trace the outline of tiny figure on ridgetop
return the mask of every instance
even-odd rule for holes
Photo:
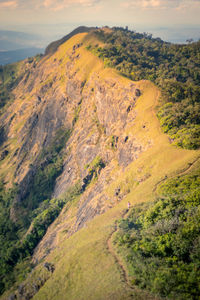
[[[131,205],[129,201],[127,205],[128,210],[129,210]]]

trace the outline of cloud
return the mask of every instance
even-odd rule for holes
[[[172,8],[179,9],[179,10],[183,8],[195,6],[200,6],[200,0],[126,0],[128,1],[123,1],[121,2],[121,6],[125,8],[131,8],[152,9],[168,9]]]
[[[58,11],[69,7],[77,5],[85,7],[91,7],[95,5],[101,1],[99,0],[45,0],[43,2],[40,6],[54,11]]]
[[[154,7],[160,7],[161,5],[161,1],[159,0],[145,0],[141,1],[141,3],[143,8]]]
[[[16,1],[0,1],[0,9],[14,9],[18,6],[18,2]]]
[[[178,5],[176,6],[176,10],[179,11],[186,11],[190,9],[193,9],[197,10],[195,9],[199,10],[200,8],[200,0],[181,0],[183,1],[179,1]]]
[[[5,9],[3,10],[9,9],[13,9],[17,8],[24,9],[40,9],[42,8],[54,11],[58,11],[71,7],[75,6],[84,7],[93,7],[100,3],[103,0],[0,0],[0,9]]]
[[[128,0],[130,1],[121,2],[121,6],[125,8],[157,8],[157,7],[161,8],[163,5],[163,1],[161,0]]]

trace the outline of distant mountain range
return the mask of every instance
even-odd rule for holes
[[[3,65],[16,62],[24,59],[28,57],[35,56],[36,54],[40,54],[45,50],[42,48],[38,48],[34,47],[32,48],[27,48],[15,50],[9,51],[4,51],[0,52],[0,65]]]
[[[0,30],[0,51],[5,51],[16,50],[20,49],[36,47],[37,48],[41,48],[45,46],[46,44],[43,37],[39,35],[35,34],[21,32],[15,31],[10,31]]]
[[[39,53],[42,53],[46,43],[43,37],[39,35],[26,33],[23,32],[11,31],[0,30],[0,64],[2,65],[15,62],[26,58],[29,56],[33,56]]]

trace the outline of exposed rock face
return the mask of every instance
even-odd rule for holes
[[[100,157],[105,165],[97,175],[97,180],[92,183],[92,187],[88,186],[82,196],[78,205],[77,212],[71,231],[72,233],[83,227],[85,223],[96,215],[102,213],[115,204],[115,199],[111,202],[104,188],[115,179],[112,174],[114,162],[118,163],[122,170],[140,155],[147,147],[128,131],[133,125],[137,113],[134,107],[136,102],[140,99],[141,92],[136,84],[124,78],[109,70],[105,71],[101,62],[86,50],[80,38],[79,47],[72,38],[71,44],[63,45],[51,58],[45,57],[33,67],[30,63],[27,72],[14,92],[16,98],[14,102],[8,109],[7,113],[1,117],[2,128],[0,136],[2,147],[1,158],[5,160],[4,165],[7,170],[6,180],[12,182],[13,178],[19,184],[20,190],[18,201],[23,201],[29,188],[29,184],[37,171],[37,163],[42,150],[48,147],[53,140],[59,128],[68,128],[72,130],[71,136],[63,150],[64,161],[63,172],[56,181],[53,197],[58,197],[79,180],[83,182],[88,174],[88,167],[96,157]],[[52,232],[50,241],[44,239],[44,243],[51,245],[56,238],[56,234]],[[98,61],[98,69],[94,64],[93,68],[94,59]],[[83,56],[87,54],[87,63]]]
[[[134,110],[127,112],[127,108],[131,103],[134,107],[135,100],[133,100],[132,96],[135,90],[135,86],[131,83],[126,88],[116,80],[110,79],[102,80],[98,80],[98,75],[94,74],[90,80],[85,85],[81,94],[82,96],[81,109],[79,115],[79,119],[75,127],[67,146],[71,146],[70,153],[65,162],[64,172],[58,180],[55,189],[54,196],[57,197],[72,183],[73,174],[77,174],[82,179],[87,174],[84,166],[90,163],[98,155],[102,157],[106,163],[107,166],[113,158],[118,157],[119,165],[126,166],[136,158],[137,153],[142,152],[142,145],[138,145],[134,138],[130,137],[128,142],[124,144],[124,133],[127,127],[133,122],[136,113]],[[115,145],[112,145],[112,140],[115,135]],[[96,87],[92,89],[93,85]]]

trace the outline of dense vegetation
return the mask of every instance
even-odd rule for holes
[[[75,187],[67,196],[62,199],[58,199],[48,200],[51,196],[57,176],[62,172],[63,166],[63,155],[62,150],[66,143],[72,131],[60,128],[57,132],[51,144],[42,151],[34,166],[30,166],[35,169],[35,174],[31,180],[28,191],[22,202],[16,204],[15,198],[20,191],[17,186],[12,189],[6,190],[2,181],[1,183],[0,190],[0,277],[0,293],[4,291],[4,289],[10,287],[18,275],[18,272],[13,272],[13,268],[20,262],[32,254],[35,247],[44,235],[48,227],[56,218],[65,204],[68,201],[78,194],[78,187]],[[20,216],[14,223],[10,217],[11,209],[13,205]],[[31,223],[31,229],[24,239],[23,236]]]
[[[13,87],[17,84],[18,80],[18,75],[17,68],[18,70],[18,65],[17,63],[15,64],[3,66],[0,66],[0,113],[2,109],[9,101],[13,100],[13,97],[11,92]]]
[[[172,140],[179,146],[190,149],[196,149],[200,147],[200,41],[186,45],[177,45],[164,42],[160,38],[153,39],[151,34],[142,34],[120,28],[115,28],[107,31],[101,30],[97,30],[92,33],[100,40],[104,43],[104,46],[94,45],[90,45],[86,48],[91,51],[103,59],[106,66],[114,67],[124,75],[134,80],[148,79],[157,84],[162,90],[161,106],[158,115],[164,131],[169,134]]]
[[[54,188],[55,180],[61,173],[63,169],[63,155],[62,150],[70,136],[72,130],[68,129],[60,128],[56,133],[54,138],[49,146],[43,149],[39,157],[35,163],[35,166],[31,165],[32,168],[35,169],[34,175],[29,185],[28,191],[23,202],[23,206],[29,210],[29,211],[35,209],[38,205],[40,203],[44,200],[49,198]]]
[[[3,257],[6,257],[7,252],[10,248],[14,247],[16,240],[18,240],[17,227],[14,223],[10,218],[10,207],[15,197],[17,192],[16,188],[5,191],[3,183],[1,181],[0,186],[0,292],[2,292],[4,287],[4,284],[3,279],[6,274],[12,270],[12,269],[11,265],[6,263],[6,259]]]
[[[33,253],[33,251],[46,232],[49,226],[57,217],[65,204],[76,200],[81,193],[81,186],[78,182],[74,187],[70,188],[61,198],[57,199],[46,200],[42,202],[40,206],[32,212],[32,221],[30,229],[28,233],[24,238],[20,239],[19,228],[9,219],[9,209],[3,208],[4,214],[0,214],[0,258],[0,293],[4,292],[4,290],[11,287],[15,281],[19,281],[23,280],[31,268],[31,264],[28,259]],[[15,195],[15,191],[11,190],[6,192],[1,188],[0,195],[1,203],[5,203],[9,208],[9,202],[13,200],[13,196]],[[5,210],[7,214],[5,219]]]
[[[199,299],[200,291],[200,191],[200,169],[191,175],[187,175],[168,180],[159,189],[159,197],[152,205],[141,205],[132,209],[127,219],[120,220],[119,225],[119,230],[115,240],[120,250],[123,254],[128,264],[133,284],[138,286],[143,289],[146,288],[152,292],[162,296],[177,299]]]

